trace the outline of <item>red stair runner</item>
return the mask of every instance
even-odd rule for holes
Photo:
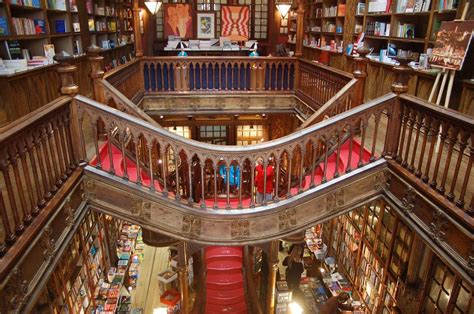
[[[242,247],[209,247],[205,249],[206,271],[206,291],[205,314],[212,314],[223,313],[242,314],[247,313],[247,309],[244,291],[244,282],[242,269],[243,265],[242,258]]]

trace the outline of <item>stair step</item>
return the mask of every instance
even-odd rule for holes
[[[240,260],[236,260],[231,257],[227,258],[228,257],[220,257],[220,259],[214,259],[208,262],[206,267],[208,271],[227,271],[225,272],[234,271],[241,272],[242,265],[242,261]]]
[[[240,288],[231,290],[222,290],[208,289],[206,292],[206,299],[208,303],[219,304],[224,304],[229,305],[238,303],[245,302],[244,290],[241,286]]]
[[[243,255],[242,248],[240,247],[233,247],[224,246],[220,247],[212,247],[206,248],[205,254],[206,258],[206,260],[211,258],[222,257],[237,257],[241,260]]]
[[[236,304],[226,305],[216,304],[206,302],[206,309],[205,313],[207,314],[222,313],[234,314],[241,313],[247,313],[246,307],[247,309],[247,307],[245,302],[241,302]]]

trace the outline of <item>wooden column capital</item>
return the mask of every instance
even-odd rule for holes
[[[104,57],[100,55],[101,50],[100,47],[99,47],[95,45],[91,45],[87,50],[88,59],[91,65],[91,70],[90,77],[93,79],[99,79],[103,78],[105,73],[103,70],[103,63]]]
[[[60,54],[55,55],[54,60],[60,63],[60,67],[57,70],[60,76],[61,83],[60,90],[61,95],[68,95],[73,97],[79,93],[79,87],[74,81],[77,70],[76,66],[69,63],[73,58],[69,55]]]
[[[408,63],[414,60],[409,56],[400,56],[395,58],[400,64],[397,66],[393,67],[396,77],[395,81],[392,85],[391,88],[394,93],[399,94],[406,93],[408,90],[408,83],[412,69],[408,67]]]

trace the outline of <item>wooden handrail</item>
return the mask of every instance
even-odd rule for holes
[[[5,244],[12,245],[16,240],[34,220],[72,173],[79,163],[79,157],[73,145],[74,139],[73,119],[72,98],[64,96],[0,129],[0,185],[5,187],[5,193],[0,194],[0,212],[2,228],[5,232],[5,242],[0,241],[0,256],[4,254],[6,250]]]
[[[320,146],[320,142],[325,142],[331,139],[336,135],[336,144],[339,148],[342,144],[343,136],[349,127],[349,141],[359,140],[363,147],[367,137],[366,130],[369,118],[374,116],[377,122],[384,110],[390,112],[396,98],[396,94],[389,94],[376,100],[350,110],[320,123],[273,141],[243,147],[214,145],[185,139],[177,135],[111,108],[103,106],[82,96],[76,96],[77,109],[79,113],[79,119],[88,116],[94,129],[94,121],[105,121],[105,129],[117,127],[120,135],[126,131],[134,140],[143,139],[142,148],[145,152],[140,155],[148,160],[147,165],[156,165],[153,155],[161,160],[161,182],[165,182],[168,175],[165,165],[171,164],[178,165],[183,163],[188,167],[196,160],[201,164],[201,168],[214,178],[219,170],[220,165],[234,165],[244,170],[249,164],[251,170],[247,179],[250,187],[255,186],[255,164],[258,158],[263,158],[265,164],[273,165],[277,178],[280,168],[284,165],[288,170],[288,184],[286,197],[292,197],[296,190],[292,187],[293,178],[298,178],[297,193],[330,180],[346,172],[337,167],[329,173],[327,169],[328,158],[325,158],[322,182],[317,182],[313,175],[305,178],[308,169],[314,169],[321,155],[316,153]],[[211,200],[201,199],[200,204],[194,203],[179,191],[171,191],[166,186],[158,193],[167,198],[172,197],[181,202],[186,206],[218,207],[217,191],[217,182],[215,178],[211,185],[215,198]],[[229,196],[225,202],[227,208],[247,208],[261,205],[255,203],[255,192],[250,191],[250,199],[242,203],[242,189],[239,189],[239,203],[230,205]],[[99,155],[99,144],[95,138],[86,139],[83,134],[81,141],[92,147],[96,147],[96,155]],[[357,161],[359,166],[363,166],[366,162],[362,157],[362,148]],[[372,151],[370,163],[381,156]],[[122,150],[122,156],[126,156],[125,143],[116,149]],[[192,184],[193,180],[182,181],[178,172],[176,181]],[[123,169],[124,173],[120,175],[127,179],[127,170]],[[375,148],[373,141],[377,140],[375,136],[369,146]],[[200,192],[205,189],[201,179]],[[205,176],[202,170],[195,175]],[[271,192],[279,197],[279,192],[275,190]],[[183,172],[192,175],[189,169]],[[135,160],[135,165],[139,164],[141,160]],[[353,164],[354,160],[349,160],[347,164]],[[325,149],[329,150],[329,145],[324,145]],[[227,195],[229,195],[229,186],[227,185]],[[335,153],[341,154],[338,148]],[[190,186],[189,191],[196,187]]]
[[[339,76],[344,77],[348,80],[350,80],[354,78],[353,74],[346,72],[330,66],[324,64],[316,61],[302,58],[298,60],[300,61],[298,62],[302,63],[317,67],[334,74],[334,76]]]

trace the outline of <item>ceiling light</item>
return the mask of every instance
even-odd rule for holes
[[[163,3],[156,0],[152,0],[150,1],[145,1],[145,4],[148,9],[153,15],[157,13],[160,8],[162,4]]]
[[[281,18],[284,19],[285,19],[291,7],[291,3],[289,2],[280,2],[282,3],[277,3],[276,6],[281,15]]]

